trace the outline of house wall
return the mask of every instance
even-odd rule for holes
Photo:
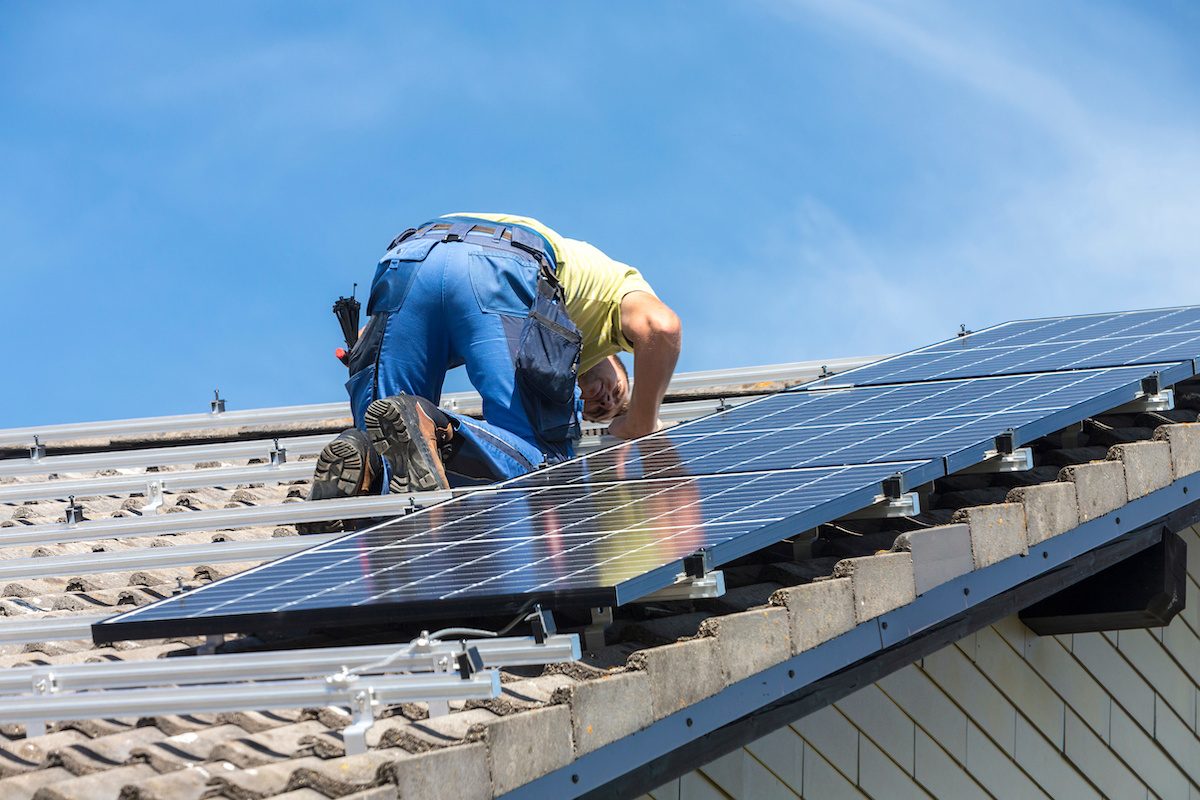
[[[1189,548],[1186,608],[1167,628],[1045,637],[1034,635],[1014,616],[965,638],[829,706],[651,792],[653,800],[871,797],[876,798],[1152,798],[1195,800],[1200,797],[1200,741],[1197,724],[1200,669],[1200,537],[1194,527],[1181,533]]]

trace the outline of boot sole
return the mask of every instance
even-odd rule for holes
[[[365,424],[373,447],[389,464],[390,471],[389,492],[425,491],[448,488],[447,484],[440,479],[434,466],[438,458],[422,435],[413,436],[409,431],[420,430],[416,414],[410,407],[381,398],[371,403],[365,414]]]
[[[317,500],[358,496],[363,483],[365,465],[363,456],[352,443],[342,440],[335,440],[324,447],[318,458],[314,474],[310,499]]]
[[[318,457],[310,492],[310,500],[336,499],[358,496],[364,480],[364,457],[353,444],[344,440],[336,439],[325,446]],[[344,520],[330,520],[296,524],[297,531],[301,534],[334,533],[352,529]]]

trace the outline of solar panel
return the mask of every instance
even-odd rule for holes
[[[1193,376],[1191,356],[1185,361],[1083,370],[788,391],[456,499],[95,625],[96,640],[255,630],[285,623],[299,626],[506,613],[536,602],[595,606],[626,603],[674,583],[686,556],[705,549],[716,566],[869,505],[879,496],[881,480],[900,471],[910,487],[981,461],[997,435],[1011,428],[1018,444],[1135,399],[1147,374],[1158,371],[1165,386]],[[1014,324],[1007,334],[988,331],[979,340],[992,345],[1053,335],[1064,348],[1087,329],[1103,335],[1132,331],[1133,322],[1163,327],[1164,311],[1135,320],[1122,315]]]
[[[799,387],[800,391],[831,385],[872,385],[1009,374],[1072,370],[1190,360],[1200,355],[1200,306],[1148,311],[1138,311],[1010,322],[876,362],[819,382]]]
[[[1013,427],[1019,445],[1079,419],[1134,399],[1138,379],[1158,370],[1166,383],[1190,377],[1190,369],[1167,364],[1060,373],[1050,373],[778,394],[752,404],[601,451],[555,469],[532,473],[508,484],[522,486],[726,473],[740,471],[873,463],[950,457],[966,466],[979,460],[996,434]]]
[[[242,574],[136,610],[96,626],[97,641],[110,641],[130,635],[148,636],[252,630],[290,616],[293,622],[311,624],[512,612],[535,600],[550,604],[605,605],[622,604],[675,581],[680,559],[706,548],[720,564],[872,503],[884,478],[923,466],[920,462],[909,462],[520,489],[484,490],[271,563]]]

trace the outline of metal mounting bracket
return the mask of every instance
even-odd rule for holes
[[[146,502],[139,510],[144,514],[157,513],[165,503],[163,488],[161,478],[147,482],[145,493]]]
[[[40,437],[36,434],[34,437],[34,442],[29,449],[29,458],[35,461],[45,456],[46,454],[46,446],[40,442]]]
[[[1118,414],[1167,411],[1175,408],[1174,399],[1174,390],[1169,387],[1153,393],[1142,392],[1136,399],[1117,407],[1108,413]]]
[[[1034,465],[1032,448],[1023,447],[1016,449],[1009,453],[998,452],[992,449],[986,452],[984,461],[959,471],[958,474],[996,473],[1019,472],[1030,470]]]
[[[279,439],[275,438],[273,441],[273,447],[269,454],[269,464],[272,466],[280,466],[287,462],[287,452],[285,447],[280,446]]]
[[[210,634],[205,637],[205,643],[197,648],[197,653],[201,655],[211,655],[215,653],[217,648],[225,642],[226,638],[225,634]]]
[[[219,389],[214,389],[214,398],[210,403],[211,414],[219,414],[225,412],[226,408],[226,403],[225,399],[221,398],[219,393]]]
[[[613,623],[613,608],[609,607],[591,608],[591,623],[584,628],[583,642],[586,650],[591,651],[602,649],[605,645],[605,631]]]
[[[352,693],[351,702],[352,722],[342,732],[346,755],[359,755],[367,752],[366,733],[375,722],[374,709],[375,698],[372,690],[368,688]]]
[[[680,574],[672,586],[664,588],[638,599],[638,603],[687,600],[708,599],[719,597],[724,595],[726,589],[723,572],[719,570],[714,570],[701,577],[690,577],[685,574]]]
[[[85,521],[84,510],[83,506],[76,503],[75,496],[70,494],[68,504],[65,510],[65,518],[66,524],[71,525]]]
[[[918,492],[908,492],[896,498],[890,498],[883,495],[878,496],[873,504],[865,508],[842,517],[841,519],[875,519],[908,517],[915,516],[921,513],[921,506]]]

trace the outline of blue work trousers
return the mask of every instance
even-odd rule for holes
[[[381,260],[372,285],[368,323],[350,357],[351,377],[347,384],[355,426],[363,429],[365,409],[373,400],[402,393],[424,397],[439,404],[447,369],[464,364],[471,382],[481,396],[484,422],[444,409],[455,421],[456,444],[445,465],[453,486],[515,478],[545,463],[554,463],[572,455],[570,443],[549,454],[539,443],[519,394],[513,366],[520,333],[537,289],[538,265],[532,257],[519,252],[510,253],[467,242],[446,242],[426,237],[398,245]],[[576,415],[582,406],[576,386]]]

